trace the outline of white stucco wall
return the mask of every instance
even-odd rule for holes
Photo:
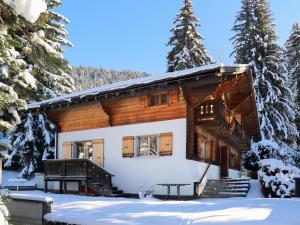
[[[199,180],[206,168],[207,164],[190,160],[186,160],[186,119],[178,119],[172,120],[130,125],[80,131],[60,133],[58,135],[58,158],[62,157],[62,142],[69,142],[99,139],[104,139],[104,167],[115,175],[113,178],[113,185],[127,193],[138,193],[139,185],[148,186],[154,185],[155,189],[155,194],[166,194],[166,188],[155,185],[161,183],[188,183],[192,185],[181,188],[183,195],[193,195],[193,183]],[[124,158],[122,156],[122,138],[125,136],[134,136],[158,134],[168,132],[173,132],[173,152],[172,156],[163,156]],[[206,179],[219,179],[219,167],[215,166],[211,166]],[[175,189],[170,191],[175,194]]]

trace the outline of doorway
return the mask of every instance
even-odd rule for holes
[[[229,152],[227,146],[222,146],[221,148],[221,152],[220,156],[221,154],[220,167],[221,177],[228,177],[229,175],[229,162],[228,158]]]

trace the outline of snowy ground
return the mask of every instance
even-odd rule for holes
[[[44,193],[39,191],[31,191],[17,192],[33,195],[52,197],[54,201],[52,208],[52,213],[46,215],[46,219],[55,221],[86,225],[114,225],[118,224],[123,225],[184,225],[191,224],[195,225],[206,224],[213,225],[217,224],[240,225],[300,225],[300,219],[299,213],[300,205],[300,199],[273,199],[257,198],[259,192],[259,188],[256,181],[252,181],[252,186],[248,198],[220,199],[207,199],[191,201],[162,201],[155,199],[145,199],[141,200],[137,199],[117,198],[91,197],[86,196],[66,195]]]
[[[3,170],[2,175],[2,185],[7,186],[33,186],[37,183],[36,182],[34,178],[30,180],[25,181],[21,181],[23,180],[18,181],[18,172],[14,171]]]

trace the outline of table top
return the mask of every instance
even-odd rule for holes
[[[156,185],[165,186],[183,186],[192,185],[190,184],[158,184]]]

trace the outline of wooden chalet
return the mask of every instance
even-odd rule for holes
[[[259,137],[259,125],[252,82],[252,68],[245,65],[226,66],[222,64],[214,64],[208,66],[127,81],[92,89],[81,91],[29,105],[29,110],[33,112],[45,112],[50,120],[57,125],[56,148],[56,159],[45,161],[45,179],[48,189],[75,190],[93,191],[108,195],[120,189],[129,194],[137,194],[141,188],[154,190],[155,194],[165,194],[167,190],[156,185],[162,183],[179,183],[192,184],[183,187],[182,194],[190,197],[195,194],[196,186],[209,179],[219,179],[223,177],[239,178],[240,174],[240,163],[241,151],[249,149],[251,139]]]

